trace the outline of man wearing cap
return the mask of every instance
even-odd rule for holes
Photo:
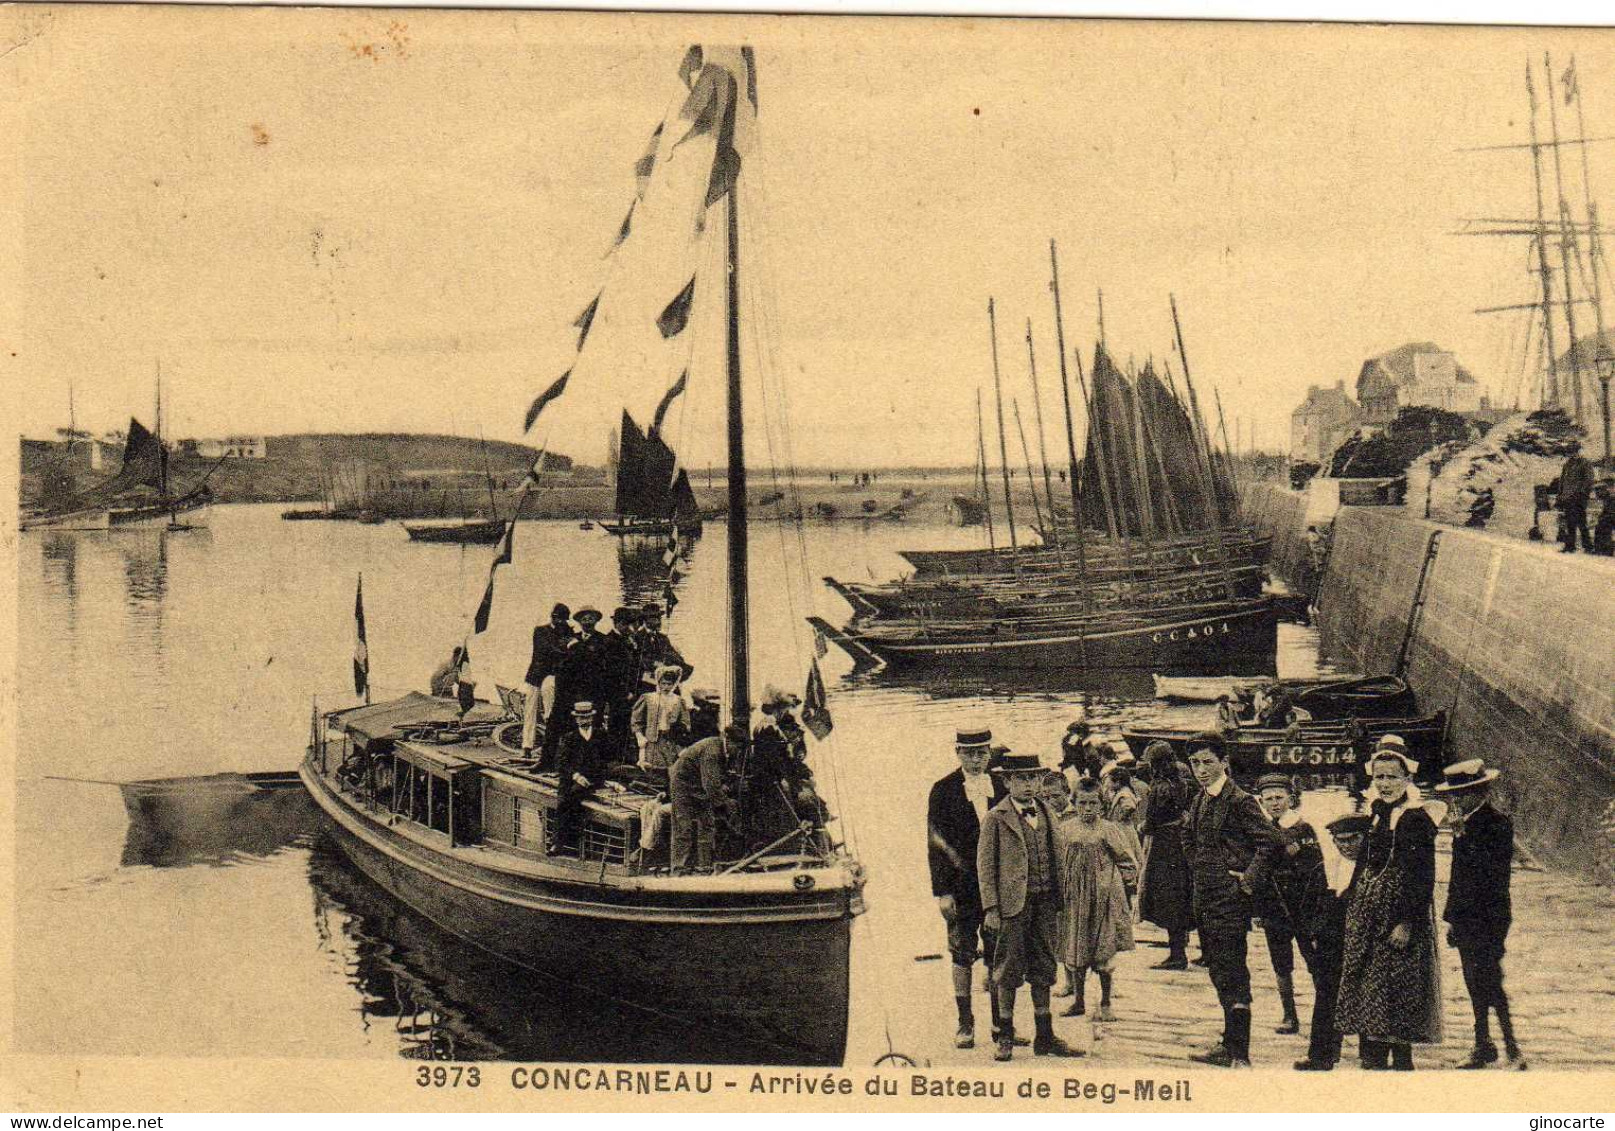
[[[574,636],[570,624],[571,612],[565,604],[557,602],[552,609],[549,624],[534,626],[530,664],[524,678],[526,694],[521,743],[524,756],[530,757],[537,743],[537,725],[540,718],[549,722],[556,702],[556,681]]]
[[[1022,982],[1029,983],[1035,1022],[1034,1055],[1082,1056],[1052,1032],[1051,989],[1056,976],[1060,910],[1062,903],[1060,864],[1056,849],[1055,816],[1036,794],[1044,770],[1035,756],[1005,753],[990,772],[1003,776],[1008,795],[988,812],[981,829],[977,851],[977,875],[985,928],[997,934],[992,956],[992,979],[999,1005],[1000,1027],[994,1057],[998,1062],[1011,1060],[1015,1042],[1013,1018],[1016,994]]]
[[[1284,1017],[1275,1032],[1286,1035],[1300,1032],[1294,993],[1294,953],[1298,947],[1310,972],[1313,966],[1311,932],[1323,886],[1323,858],[1317,834],[1296,809],[1300,799],[1293,776],[1272,772],[1257,779],[1255,794],[1263,810],[1284,839],[1284,850],[1274,856],[1274,866],[1268,882],[1253,893],[1256,913],[1260,916]]]
[[[1110,759],[1103,740],[1094,736],[1083,707],[1076,708],[1077,716],[1068,726],[1065,734],[1061,740],[1061,770],[1073,790],[1081,777],[1097,780],[1101,765]]]
[[[766,686],[759,707],[762,718],[752,736],[742,772],[741,799],[751,847],[758,848],[770,843],[805,819],[816,818],[816,796],[812,791],[812,775],[806,764],[806,744],[804,731],[791,712],[800,702],[800,698],[773,685]]]
[[[1450,804],[1449,823],[1453,829],[1450,881],[1444,915],[1448,944],[1458,950],[1474,1018],[1475,1045],[1468,1058],[1457,1067],[1476,1070],[1496,1062],[1499,1053],[1489,1034],[1489,1013],[1495,1009],[1509,1065],[1522,1071],[1526,1066],[1514,1034],[1509,1003],[1503,985],[1502,961],[1511,921],[1511,867],[1515,832],[1511,819],[1490,804],[1491,783],[1500,775],[1477,758],[1448,765],[1435,789]]]
[[[1362,854],[1373,820],[1368,814],[1346,814],[1326,825],[1338,854],[1333,867],[1325,866],[1325,888],[1311,928],[1312,960],[1309,966],[1315,990],[1307,1056],[1292,1066],[1299,1071],[1332,1071],[1339,1062],[1343,1037],[1335,1022],[1344,944],[1346,916],[1354,892],[1357,870],[1356,863]]]
[[[636,756],[631,719],[634,708],[640,696],[647,688],[642,684],[640,647],[636,627],[640,619],[639,610],[619,605],[612,613],[612,630],[602,634],[610,661],[612,685],[606,708],[606,725],[619,759],[627,760],[632,756]]]
[[[1246,943],[1252,915],[1251,893],[1268,882],[1273,854],[1283,850],[1282,838],[1254,798],[1234,784],[1228,774],[1228,761],[1222,736],[1214,731],[1191,738],[1188,745],[1190,769],[1202,790],[1191,803],[1182,831],[1184,849],[1192,876],[1194,912],[1204,957],[1224,1015],[1222,1041],[1210,1050],[1190,1056],[1197,1062],[1226,1067],[1250,1067],[1251,992]]]
[[[730,825],[736,821],[735,806],[723,786],[727,768],[742,758],[746,742],[745,727],[731,722],[719,736],[703,739],[683,749],[674,761],[670,774],[670,794],[672,810],[672,871],[675,875],[688,873],[692,866],[698,871],[709,871],[714,863],[717,815],[721,812]]]
[[[691,693],[690,728],[690,741],[694,742],[704,738],[717,736],[720,732],[720,719],[721,709],[719,692],[709,688],[695,688]]]
[[[656,666],[672,664],[682,669],[681,682],[688,680],[694,672],[693,666],[687,663],[668,637],[661,631],[664,613],[661,608],[653,604],[640,609],[642,627],[639,642],[642,670],[647,674],[655,670]]]
[[[958,1049],[974,1047],[974,1022],[971,993],[973,967],[978,955],[978,940],[989,961],[994,950],[994,935],[984,930],[976,861],[981,827],[991,807],[1004,796],[999,780],[987,772],[991,754],[992,731],[973,727],[956,731],[955,753],[960,766],[933,783],[928,798],[928,859],[932,890],[946,925],[958,1022],[955,1045]],[[1000,1028],[998,1002],[990,978],[988,986],[995,1042]]]
[[[576,841],[584,800],[603,780],[606,768],[613,763],[612,748],[603,730],[598,724],[597,709],[591,701],[579,700],[572,705],[573,726],[560,738],[556,762],[558,789],[555,848],[558,853],[582,853]]]

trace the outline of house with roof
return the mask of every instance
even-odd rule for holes
[[[1457,363],[1455,355],[1429,342],[1409,343],[1364,362],[1357,381],[1356,392],[1365,425],[1384,425],[1393,419],[1401,408],[1412,406],[1429,406],[1460,414],[1475,413],[1483,407],[1480,389],[1474,375]]]
[[[1294,462],[1326,463],[1336,446],[1357,428],[1362,418],[1361,408],[1344,390],[1344,380],[1339,380],[1331,387],[1310,385],[1306,397],[1291,414],[1290,458]]]

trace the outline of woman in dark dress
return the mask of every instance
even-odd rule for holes
[[[1389,734],[1381,739],[1368,765],[1372,794],[1372,824],[1347,915],[1337,1021],[1341,1033],[1358,1033],[1363,1068],[1413,1070],[1411,1044],[1441,1041],[1441,996],[1434,927],[1435,842],[1436,824],[1423,808],[1410,780],[1414,767],[1400,738]]]
[[[1154,780],[1145,804],[1142,828],[1145,861],[1138,897],[1138,919],[1154,923],[1167,931],[1170,949],[1168,957],[1153,968],[1185,970],[1188,964],[1186,950],[1188,935],[1194,924],[1190,872],[1183,853],[1179,828],[1193,794],[1169,745],[1157,741],[1146,748],[1145,759]]]

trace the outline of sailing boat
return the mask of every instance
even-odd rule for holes
[[[676,456],[660,435],[659,423],[643,432],[625,409],[620,428],[615,503],[616,522],[601,519],[600,526],[609,533],[619,536],[663,537],[673,533],[692,534],[701,531],[702,521],[686,470],[677,466]]]
[[[720,838],[712,874],[673,874],[661,845],[646,848],[646,823],[656,819],[657,792],[612,775],[588,796],[582,828],[565,841],[557,818],[558,776],[500,740],[509,727],[501,706],[416,695],[313,715],[301,780],[327,819],[338,847],[363,874],[437,925],[541,977],[558,978],[761,1044],[780,1063],[839,1064],[845,1055],[852,920],[863,911],[861,868],[830,836],[823,816],[791,817],[778,836]],[[672,127],[712,149],[712,173],[698,217],[722,208],[723,293],[728,457],[727,718],[749,732],[751,715],[747,511],[740,335],[738,182],[743,132],[752,136],[756,99],[751,49],[694,47],[679,70],[689,95]],[[497,566],[512,561],[513,521],[508,523],[477,618],[485,628]],[[529,428],[547,403],[565,391],[570,370],[528,409]],[[683,330],[685,313],[656,319],[665,339]],[[368,688],[368,650],[355,659],[356,693]],[[770,801],[753,808],[743,792],[738,806],[743,826]]]
[[[489,500],[489,519],[450,520],[445,522],[406,522],[402,523],[410,539],[415,542],[490,545],[497,543],[505,533],[506,522],[499,517],[494,483],[484,440],[482,447],[485,477]]]
[[[169,474],[169,452],[162,438],[161,382],[159,377],[155,432],[132,417],[129,422],[120,469],[112,479],[58,502],[56,506],[21,521],[20,529],[83,530],[117,530],[161,525],[171,529],[188,529],[177,516],[206,506],[213,500],[207,482],[225,457],[221,457],[194,486],[180,494],[171,489]]]

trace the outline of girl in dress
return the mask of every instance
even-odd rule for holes
[[[1384,735],[1369,762],[1372,823],[1346,920],[1337,1027],[1343,1033],[1358,1033],[1363,1068],[1413,1071],[1411,1044],[1441,1041],[1441,996],[1434,928],[1434,905],[1436,821],[1426,812],[1410,779],[1415,767],[1398,735]]]
[[[1096,1020],[1114,1021],[1111,1005],[1114,956],[1134,947],[1129,889],[1136,882],[1138,864],[1133,833],[1102,817],[1103,803],[1097,784],[1085,781],[1077,788],[1071,810],[1056,828],[1065,899],[1061,920],[1061,957],[1075,991],[1072,1004],[1063,1012],[1066,1017],[1084,1015],[1086,975],[1090,967],[1098,974],[1102,997]]]

